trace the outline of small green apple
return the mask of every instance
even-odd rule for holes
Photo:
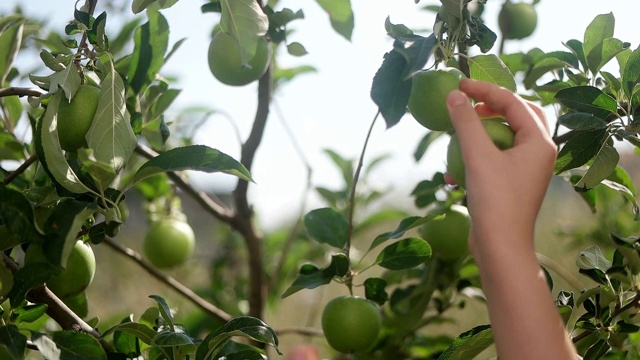
[[[382,324],[381,316],[379,308],[376,304],[371,301],[361,297],[355,296],[342,296],[333,299],[326,305],[323,311],[321,320],[323,332],[327,341],[332,348],[343,353],[351,353],[368,350],[374,345],[378,337]]]
[[[537,24],[537,13],[533,4],[525,3],[514,3],[509,0],[503,5],[498,17],[498,24],[504,38],[509,39],[522,39],[528,37],[535,31]]]
[[[485,130],[498,148],[504,150],[512,147],[514,142],[514,133],[509,126],[504,123],[502,118],[490,118],[481,120]],[[447,153],[447,165],[448,171],[451,176],[461,188],[465,188],[466,184],[465,171],[464,163],[458,137],[454,133],[451,137]]]
[[[70,102],[65,98],[60,101],[57,114],[57,128],[60,145],[64,151],[74,151],[87,145],[85,137],[91,126],[98,106],[99,101],[100,89],[94,86],[88,85],[81,85],[73,97]]]
[[[151,223],[143,242],[143,250],[150,263],[159,268],[170,268],[182,264],[188,260],[193,253],[195,246],[195,235],[190,225],[186,222],[181,220],[170,218],[165,218]]]
[[[247,64],[243,64],[241,54],[241,49],[239,44],[235,38],[227,34],[222,31],[218,31],[213,37],[208,50],[208,61],[210,69],[215,78],[225,84],[233,86],[241,86],[246,85],[260,78],[266,71],[270,63],[272,51],[266,38],[263,37],[259,39],[255,55],[249,60]]]
[[[446,102],[447,97],[450,92],[459,88],[460,79],[466,78],[464,74],[456,68],[450,67],[440,69],[420,71],[416,73],[412,76],[412,87],[408,103],[409,110],[415,119],[422,125],[428,129],[440,131],[447,131],[453,128],[450,118]]]
[[[454,204],[449,207],[444,208],[438,207],[433,209],[429,214],[438,215],[445,215],[443,219],[429,221],[420,228],[420,234],[431,246],[433,254],[438,256],[443,259],[452,260],[459,259],[469,254],[468,239],[471,222],[467,208],[461,205]]]

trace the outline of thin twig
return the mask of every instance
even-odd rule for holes
[[[218,219],[226,223],[230,223],[234,215],[233,211],[226,206],[220,199],[213,195],[196,190],[185,177],[175,172],[168,172],[167,174],[172,181],[181,189],[190,196],[204,209]],[[135,149],[136,153],[148,159],[152,159],[159,155],[151,149],[144,145],[138,144]]]
[[[308,327],[283,327],[285,328],[280,328],[274,330],[278,336],[289,335],[302,335],[307,336],[324,337],[322,330],[314,328]]]
[[[26,171],[27,168],[38,160],[37,154],[33,154],[23,163],[15,170],[6,177],[3,181],[4,185],[8,185],[10,183],[17,177]]]
[[[362,167],[363,167],[364,159],[369,139],[370,139],[372,131],[380,112],[378,112],[374,117],[373,121],[372,121],[363,145],[359,160],[353,179],[352,187],[351,187],[349,200],[348,219],[348,232],[347,241],[344,250],[345,254],[349,259],[349,252],[351,243],[351,239],[353,232],[353,226],[354,228],[353,220],[355,209],[355,203],[356,191],[357,185]],[[350,292],[352,292],[351,281],[347,284]]]
[[[15,96],[23,97],[26,96],[38,97],[46,93],[42,90],[37,88],[17,87],[8,87],[6,88],[0,88],[0,97]]]
[[[205,300],[190,289],[172,277],[164,274],[146,262],[139,253],[118,243],[111,239],[107,238],[103,241],[119,253],[126,256],[136,263],[154,277],[172,288],[179,293],[184,296],[196,305],[216,319],[226,322],[232,319],[232,316]]]

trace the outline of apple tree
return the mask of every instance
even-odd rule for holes
[[[320,328],[300,327],[294,333],[326,338],[336,358],[367,359],[471,359],[493,345],[490,324],[479,324],[455,337],[431,335],[423,329],[444,322],[470,299],[484,300],[476,266],[465,245],[469,222],[463,186],[448,185],[442,172],[418,183],[411,195],[416,214],[386,208],[371,212],[381,192],[366,185],[370,170],[385,160],[384,156],[364,165],[367,141],[357,162],[328,149],[326,153],[340,171],[345,182],[340,189],[315,188],[327,206],[305,211],[287,233],[262,233],[255,215],[247,190],[254,185],[251,170],[269,118],[272,97],[280,85],[314,69],[309,66],[280,68],[277,57],[306,55],[304,44],[288,41],[292,22],[303,24],[304,10],[281,7],[278,0],[212,0],[200,5],[203,13],[217,13],[218,24],[212,27],[207,59],[214,78],[230,87],[257,83],[255,121],[237,159],[205,145],[175,140],[168,111],[181,92],[163,74],[163,67],[183,42],[169,43],[170,25],[162,13],[179,0],[132,0],[123,11],[110,2],[87,0],[70,6],[74,16],[63,29],[49,29],[20,11],[0,17],[0,169],[4,180],[0,188],[1,301],[0,354],[3,359],[21,359],[39,354],[45,359],[259,359],[281,357],[279,337],[287,333],[266,324],[265,308],[283,299],[333,283],[343,284],[344,294],[327,304]],[[599,14],[584,31],[584,38],[565,40],[565,49],[546,53],[536,48],[526,52],[504,53],[503,43],[528,37],[536,27],[535,3],[503,2],[499,29],[489,29],[482,19],[484,1],[442,0],[436,5],[416,5],[416,10],[436,14],[432,33],[424,34],[388,20],[383,25],[393,44],[372,79],[371,98],[379,110],[370,127],[381,117],[388,128],[416,116],[427,132],[414,153],[420,161],[436,138],[456,137],[437,101],[422,116],[408,109],[428,92],[444,95],[462,76],[495,83],[556,110],[559,116],[553,136],[559,148],[555,173],[568,182],[594,213],[616,194],[626,205],[613,218],[640,217],[633,181],[619,162],[618,148],[625,143],[640,148],[639,128],[634,118],[639,105],[640,49],[614,37],[615,15]],[[578,271],[592,282],[573,291],[554,289],[554,276],[566,277],[566,270],[541,259],[560,312],[581,355],[588,359],[639,358],[638,324],[640,256],[638,238],[603,232],[578,255]],[[196,329],[180,323],[168,301],[158,294],[148,294],[153,307],[114,322],[89,317],[90,300],[85,294],[97,266],[92,249],[106,247],[133,261],[147,276],[158,279],[207,314],[207,325]],[[185,262],[192,255],[195,239],[177,193],[193,199],[207,215],[226,226],[228,246],[244,253],[242,270],[217,283],[210,294],[199,294],[162,270]],[[152,228],[142,255],[123,244],[118,234],[128,219],[127,197],[142,194],[146,218]],[[186,170],[226,174],[238,180],[229,201],[198,191],[184,174]],[[337,33],[349,40],[355,23],[350,1],[316,0]],[[23,68],[16,60],[17,56],[39,54],[37,71]],[[108,33],[106,23],[119,16],[126,20],[118,33]],[[420,81],[445,69],[453,76],[443,81]],[[231,299],[219,295],[231,285],[239,289]],[[212,265],[224,269],[239,265],[223,260]],[[448,164],[464,175],[464,167],[451,158]],[[371,238],[381,224],[390,228]]]

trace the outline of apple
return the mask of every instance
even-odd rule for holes
[[[255,54],[246,64],[242,61],[240,44],[235,38],[222,31],[218,31],[213,37],[208,50],[208,61],[210,69],[215,78],[225,84],[233,86],[241,86],[246,85],[260,78],[266,71],[270,62],[272,51],[266,38],[262,37],[259,39]]]
[[[471,222],[468,210],[465,206],[454,204],[449,207],[437,207],[431,210],[429,214],[436,215],[444,215],[444,218],[430,221],[420,228],[420,236],[430,244],[433,254],[442,259],[451,260],[459,259],[469,254],[468,239]]]
[[[447,131],[453,128],[446,103],[447,96],[450,92],[459,88],[460,79],[466,78],[464,74],[456,68],[450,67],[440,69],[419,71],[412,76],[412,86],[408,103],[409,110],[415,119],[422,125],[428,129],[440,131]]]
[[[486,119],[481,119],[482,123],[489,136],[497,147],[502,150],[510,148],[513,146],[515,134],[508,125],[504,123],[502,118],[490,118]],[[447,164],[448,172],[458,185],[462,188],[466,188],[465,175],[465,168],[459,141],[459,140],[454,132],[451,137],[448,147],[447,156]]]
[[[195,246],[195,237],[192,227],[186,222],[181,220],[170,218],[166,218],[152,222],[143,241],[143,250],[147,258],[151,264],[159,268],[170,268],[184,263],[192,256]]]
[[[64,151],[73,151],[87,146],[86,135],[92,124],[98,106],[100,95],[100,89],[94,86],[88,85],[81,85],[73,97],[70,102],[65,98],[60,101],[57,113],[57,128],[60,145]]]
[[[509,0],[503,4],[498,17],[498,25],[505,39],[522,39],[528,37],[535,31],[537,24],[537,13],[533,4],[525,3],[514,3]]]
[[[324,336],[331,347],[340,352],[349,354],[370,349],[375,343],[378,337],[382,324],[380,311],[377,305],[371,301],[361,297],[355,296],[342,296],[333,299],[328,303],[323,310],[321,320]]]

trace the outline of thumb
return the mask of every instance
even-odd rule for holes
[[[494,150],[495,146],[484,129],[479,117],[466,94],[458,90],[454,90],[447,96],[447,103],[449,114],[457,136],[459,139],[463,158],[467,163],[467,160],[471,161],[473,157],[478,156],[485,157],[485,154]]]

